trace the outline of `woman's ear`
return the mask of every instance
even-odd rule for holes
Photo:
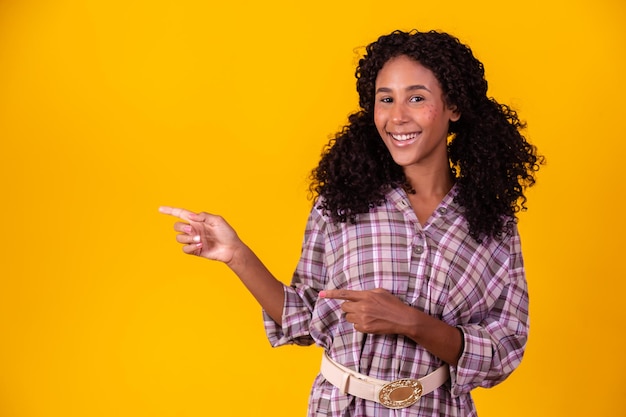
[[[453,122],[455,122],[459,120],[461,116],[460,112],[457,110],[456,106],[451,106],[453,107],[449,107],[449,111],[450,109],[452,112],[450,117],[450,121]]]

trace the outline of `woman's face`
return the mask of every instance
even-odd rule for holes
[[[380,135],[395,162],[404,168],[421,167],[441,168],[443,163],[448,170],[447,139],[449,122],[458,120],[460,115],[446,105],[440,85],[433,72],[407,56],[402,55],[388,60],[377,75],[375,87],[374,121]]]

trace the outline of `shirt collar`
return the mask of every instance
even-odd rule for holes
[[[454,200],[458,192],[458,186],[456,182],[444,197],[435,210],[438,216],[445,216],[450,214],[459,210],[459,206]],[[388,193],[387,198],[390,203],[395,206],[398,210],[403,211],[408,209],[412,211],[408,198],[407,192],[401,188],[394,188]]]

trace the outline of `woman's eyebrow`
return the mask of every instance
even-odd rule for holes
[[[429,92],[431,92],[431,90],[424,85],[418,84],[420,85],[413,85],[406,88],[407,91],[420,90],[425,90]]]
[[[408,87],[405,89],[406,91],[425,90],[429,92],[432,92],[426,86],[419,84],[417,85],[412,85]],[[393,89],[386,87],[380,87],[376,90],[376,94],[381,93],[391,93]]]

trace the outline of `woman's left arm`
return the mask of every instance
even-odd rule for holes
[[[400,334],[410,338],[434,355],[451,365],[456,365],[463,350],[463,335],[459,329],[404,303],[398,298],[386,290],[379,289],[359,291],[338,289],[322,291],[319,297],[344,300],[341,307],[347,321],[353,324],[356,331],[373,334]]]

